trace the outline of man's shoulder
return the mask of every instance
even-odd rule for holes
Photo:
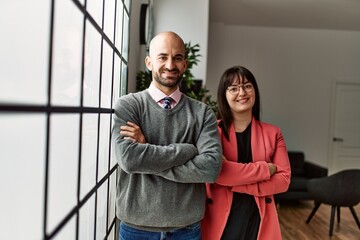
[[[185,99],[184,100],[188,102],[189,104],[190,105],[194,107],[206,109],[210,107],[206,104],[200,101],[190,97],[184,94],[181,96]]]
[[[114,108],[117,109],[122,109],[137,108],[144,105],[144,103],[149,102],[145,99],[147,98],[146,90],[142,91],[133,93],[129,93],[125,95],[121,96],[115,101],[115,105]]]
[[[125,95],[119,97],[117,101],[135,101],[141,99],[146,98],[146,94],[147,90],[143,90],[143,91],[131,93],[129,93]]]

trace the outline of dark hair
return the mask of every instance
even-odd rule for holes
[[[219,119],[221,119],[221,126],[223,130],[225,137],[229,140],[229,130],[230,126],[233,121],[231,110],[226,98],[226,94],[227,88],[233,84],[234,80],[238,79],[243,82],[247,80],[249,82],[253,85],[255,92],[255,101],[254,105],[252,109],[252,114],[256,120],[260,120],[260,96],[258,86],[256,80],[254,76],[247,68],[240,66],[233,66],[225,71],[221,77],[218,88],[217,98],[218,106],[218,112],[217,114]]]

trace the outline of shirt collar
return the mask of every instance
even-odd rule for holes
[[[165,97],[167,97],[167,95],[165,94],[152,83],[151,83],[148,89],[148,91],[151,97],[157,102],[158,102],[164,98]],[[182,93],[180,91],[179,86],[173,93],[168,96],[169,97],[170,97],[177,103],[180,101]]]

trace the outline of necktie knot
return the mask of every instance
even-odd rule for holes
[[[163,100],[163,105],[164,109],[171,109],[171,104],[172,98],[168,97],[163,98],[164,102]]]

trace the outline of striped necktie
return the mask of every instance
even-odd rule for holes
[[[163,108],[166,109],[171,109],[171,104],[172,98],[168,97],[163,98],[164,101],[163,102]]]

